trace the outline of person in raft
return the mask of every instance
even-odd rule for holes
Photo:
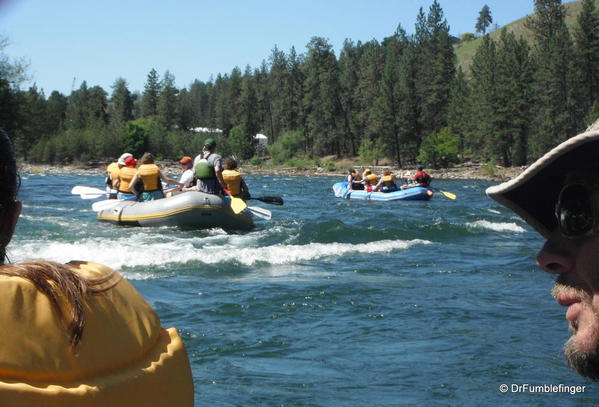
[[[118,191],[117,195],[117,199],[124,200],[137,200],[137,195],[131,190],[131,181],[137,172],[136,168],[137,164],[137,160],[132,156],[130,156],[124,159],[124,166],[119,169],[118,176],[116,181],[113,185]]]
[[[419,186],[427,188],[430,187],[431,177],[428,173],[425,172],[423,167],[424,166],[420,165],[417,167],[417,171],[414,175],[413,180],[415,184],[415,186]]]
[[[224,161],[224,169],[222,173],[223,179],[226,185],[226,189],[230,192],[232,196],[241,198],[246,200],[250,198],[249,190],[241,174],[237,169],[238,165],[237,161],[233,158],[226,158]]]
[[[16,264],[7,264],[6,257],[7,246],[12,238],[22,205],[17,199],[19,183],[14,152],[9,137],[0,129],[0,296],[2,303],[0,310],[0,406],[22,407],[37,406],[85,407],[164,406],[194,406],[193,380],[185,347],[175,328],[163,329],[156,313],[131,284],[113,270],[101,264],[73,260],[66,264],[37,260]]]
[[[106,186],[106,190],[108,195],[108,199],[117,199],[118,190],[115,186],[116,181],[117,181],[120,168],[125,166],[124,160],[129,157],[132,157],[132,154],[128,153],[124,153],[119,157],[117,161],[111,163],[107,166],[105,182]]]
[[[378,178],[376,174],[372,173],[372,172],[369,168],[365,169],[362,175],[362,184],[364,185],[364,189],[368,192],[372,192],[374,187],[376,186],[378,182]]]
[[[194,174],[192,169],[193,167],[193,160],[188,156],[183,156],[179,162],[183,171],[179,181],[183,187],[189,188],[189,187],[193,186],[194,178]]]
[[[385,170],[382,177],[377,184],[373,189],[373,191],[378,191],[386,193],[391,192],[397,191],[398,189],[396,182],[397,178],[395,174],[394,174],[389,170]]]
[[[208,137],[205,141],[202,153],[195,157],[193,169],[195,177],[197,182],[195,186],[188,188],[183,188],[184,191],[194,190],[210,194],[221,195],[226,186],[222,176],[223,164],[223,160],[221,156],[215,153],[216,143],[214,139]]]
[[[167,184],[181,186],[184,184],[171,179],[163,174],[159,167],[155,163],[154,157],[151,153],[147,152],[142,155],[139,161],[139,165],[135,174],[131,180],[130,184],[132,192],[138,196],[138,200],[142,202],[145,201],[155,200],[164,198],[161,180]],[[138,191],[136,186],[138,181],[139,180],[143,181],[143,191]]]
[[[350,190],[362,190],[364,189],[364,185],[362,182],[362,178],[360,174],[355,169],[351,168],[352,169],[348,169],[348,174],[347,178],[348,188]]]
[[[487,195],[513,211],[540,233],[546,240],[536,259],[538,265],[545,271],[557,277],[551,294],[559,304],[568,308],[565,316],[569,324],[570,337],[563,348],[569,366],[581,375],[599,382],[599,164],[599,119],[584,132],[563,142],[540,158],[513,180],[486,189]]]

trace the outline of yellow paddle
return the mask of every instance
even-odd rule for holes
[[[436,188],[432,188],[435,190],[441,193],[448,198],[454,200],[457,198],[457,195],[450,192],[440,190]]]
[[[242,199],[237,197],[233,197],[229,190],[224,188],[224,192],[231,198],[231,207],[234,213],[238,214],[245,210],[247,206],[246,202]]]

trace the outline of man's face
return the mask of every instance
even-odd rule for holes
[[[570,367],[583,375],[599,381],[599,234],[573,239],[569,239],[562,236],[559,230],[556,230],[547,241],[537,256],[538,265],[550,273],[559,274],[552,293],[560,305],[567,307],[566,318],[569,323],[571,337],[566,343],[564,351]]]

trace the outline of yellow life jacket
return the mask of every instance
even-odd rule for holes
[[[376,174],[372,174],[372,173],[365,177],[366,182],[367,180],[368,185],[372,185],[373,186],[377,184],[378,182],[378,178]]]
[[[160,171],[159,167],[155,164],[144,164],[140,165],[137,171],[144,184],[144,191],[149,192],[158,190],[162,189],[160,181]]]
[[[241,184],[242,178],[241,173],[236,170],[223,170],[222,173],[223,179],[232,195],[237,195],[241,193]]]
[[[390,174],[392,175],[387,175],[382,177],[382,185],[385,186],[389,187],[395,185],[396,177],[394,174]]]
[[[147,406],[193,406],[194,390],[190,366],[183,343],[175,328],[162,329],[158,316],[133,286],[125,278],[103,294],[85,298],[85,327],[81,341],[74,352],[71,346],[66,324],[55,310],[47,296],[40,291],[29,281],[20,277],[0,275],[0,294],[3,304],[0,314],[0,342],[0,405],[17,407],[34,406],[54,407]],[[107,267],[96,263],[70,262],[76,272],[88,278],[100,278],[113,271]],[[65,307],[64,298],[58,297],[59,306]]]
[[[106,171],[107,173],[114,182],[118,177],[119,171],[119,167],[117,162],[110,163],[107,167]]]
[[[131,194],[132,192],[130,186],[130,182],[137,172],[137,169],[133,168],[126,167],[122,167],[119,171],[119,176],[120,182],[119,189],[118,187],[119,192]]]

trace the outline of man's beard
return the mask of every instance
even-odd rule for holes
[[[594,312],[593,332],[595,347],[592,351],[581,351],[577,345],[575,335],[579,328],[577,320],[570,323],[569,331],[571,336],[564,346],[564,354],[570,368],[583,376],[591,378],[592,380],[599,381],[599,316]],[[584,291],[566,284],[562,284],[559,277],[552,291],[552,295],[556,297],[561,293],[567,293],[575,296],[581,299],[582,306],[587,307],[591,307],[591,297]]]

